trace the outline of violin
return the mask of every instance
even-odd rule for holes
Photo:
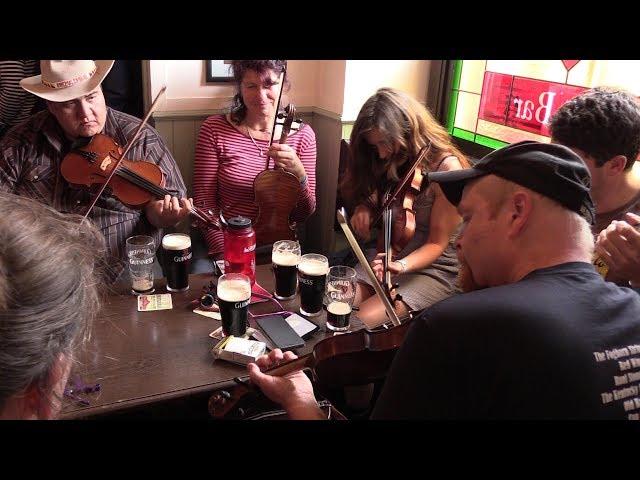
[[[384,379],[398,349],[401,345],[410,326],[410,322],[406,322],[400,326],[385,330],[372,331],[364,329],[349,333],[326,338],[317,343],[310,354],[281,364],[266,370],[264,373],[276,376],[283,376],[294,371],[308,368],[312,371],[314,383],[328,389],[372,383]],[[251,403],[256,402],[257,389],[237,378],[236,385],[231,389],[218,392],[211,396],[208,403],[209,412],[213,418],[242,418]]]
[[[397,185],[393,192],[389,191],[383,196],[384,202],[372,223],[374,226],[381,220],[386,209],[392,209],[391,239],[390,243],[393,254],[397,254],[404,249],[414,236],[416,228],[416,219],[414,205],[417,196],[421,193],[426,175],[421,165],[430,149],[430,143],[422,148],[413,164],[405,176]],[[383,246],[384,235],[377,235],[377,252],[385,252],[389,249]]]
[[[409,321],[401,322],[389,300],[385,295],[362,251],[348,226],[344,210],[339,210],[337,214],[338,221],[365,272],[371,280],[375,290],[383,302],[387,315],[393,326],[374,331],[366,329],[326,338],[317,343],[310,354],[278,365],[265,371],[271,375],[283,376],[296,370],[308,368],[312,370],[314,382],[322,387],[331,389],[351,385],[360,385],[375,382],[385,378],[389,368],[410,327],[413,314],[408,317]],[[210,397],[208,406],[210,414],[215,418],[244,418],[252,401],[255,405],[257,389],[236,377],[236,385],[231,389],[218,392]]]
[[[64,158],[61,164],[61,174],[66,181],[77,186],[89,188],[95,185],[101,185],[100,189],[86,213],[86,218],[100,196],[107,186],[118,200],[131,208],[142,208],[151,200],[164,198],[165,195],[175,195],[176,193],[163,188],[164,182],[164,175],[159,167],[155,163],[143,161],[131,161],[124,158],[153,110],[160,95],[164,92],[164,87],[156,98],[151,109],[142,122],[126,149],[122,148],[113,138],[103,134],[98,134],[75,143],[73,148]],[[190,213],[210,226],[220,229],[220,223],[211,213],[192,207]]]
[[[298,203],[302,189],[300,182],[295,175],[282,169],[269,169],[269,156],[267,162],[267,167],[264,171],[257,175],[254,181],[254,200],[258,207],[258,213],[255,223],[257,245],[264,245],[273,243],[279,240],[296,240],[296,223],[290,220],[290,214]],[[285,114],[279,116],[285,116],[282,133],[279,143],[285,143],[293,121],[295,113],[295,106],[291,104],[285,109]]]
[[[279,240],[296,240],[296,224],[290,220],[291,213],[297,204],[302,191],[302,187],[297,177],[291,173],[279,168],[269,169],[271,157],[267,156],[265,170],[258,174],[254,180],[254,201],[258,207],[258,213],[254,225],[257,245],[267,245]],[[276,116],[272,130],[270,144],[272,144],[276,125],[282,125],[282,132],[279,140],[280,144],[285,144],[291,130],[297,130],[292,127],[296,113],[294,104],[289,104],[284,111]],[[281,88],[278,100],[276,111],[279,110],[282,92]],[[286,68],[283,74],[282,86],[286,78]],[[277,119],[283,119],[282,124],[278,123]]]

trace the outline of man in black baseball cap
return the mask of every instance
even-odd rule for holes
[[[428,174],[430,181],[439,183],[448,200],[455,205],[459,205],[464,187],[468,181],[489,174],[493,174],[528,188],[558,202],[567,208],[580,214],[592,225],[595,218],[595,208],[590,195],[591,179],[588,168],[578,155],[568,148],[557,144],[548,144],[531,141],[522,141],[494,151],[477,162],[473,168],[447,172],[436,172]]]
[[[593,218],[593,204],[589,195],[590,176],[584,162],[566,147],[533,142],[521,142],[490,153],[472,169],[430,174],[431,181],[439,184],[450,201],[456,205],[463,221],[456,247],[468,281],[461,286],[469,293],[453,296],[426,309],[414,322],[395,357],[371,417],[382,419],[640,419],[640,409],[625,402],[624,386],[618,388],[620,372],[617,358],[607,355],[605,351],[640,352],[640,297],[633,291],[603,280],[590,262],[593,251],[593,239],[589,224]],[[307,376],[299,372],[276,378],[260,371],[296,355],[275,350],[247,367],[252,381],[296,419],[322,418]]]
[[[593,245],[588,238],[588,230],[595,217],[594,206],[589,193],[590,187],[589,170],[581,159],[567,147],[530,141],[524,141],[498,149],[479,160],[473,168],[449,172],[429,173],[429,181],[439,184],[448,200],[458,208],[464,222],[457,244],[458,256],[460,261],[459,284],[463,291],[467,291],[510,283],[521,278],[531,266],[547,266],[562,262],[563,258],[555,258],[558,251],[563,255],[569,250],[573,250],[572,258],[591,259]],[[584,248],[579,252],[574,251],[578,245]],[[578,243],[574,242],[578,235],[582,240]]]

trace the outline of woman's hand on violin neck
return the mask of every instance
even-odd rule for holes
[[[261,370],[273,367],[284,361],[296,359],[296,355],[291,352],[283,352],[279,349],[275,349],[268,354],[259,357],[256,362],[248,364],[247,368],[251,381],[258,386],[267,397],[282,406],[292,419],[306,419],[325,418],[319,408],[313,392],[313,388],[309,379],[303,372],[299,370],[280,377],[263,374]]]
[[[293,174],[301,181],[306,176],[306,172],[301,161],[294,150],[289,145],[285,144],[274,143],[268,148],[267,155],[273,159],[276,166],[284,169],[284,170]]]
[[[364,204],[360,204],[355,209],[350,221],[350,223],[356,234],[356,235],[366,242],[369,238],[372,218],[373,214],[370,208]]]
[[[372,269],[376,275],[377,279],[381,282],[383,281],[384,266],[383,265],[385,253],[378,253],[376,257],[372,260],[371,265]],[[391,261],[388,266],[390,273],[395,274],[402,273],[403,269],[402,264],[396,261]]]
[[[169,195],[165,195],[164,199],[150,202],[145,206],[145,211],[147,218],[151,224],[159,228],[173,226],[183,219],[188,216],[193,206],[193,199],[183,198],[179,200],[175,197]]]

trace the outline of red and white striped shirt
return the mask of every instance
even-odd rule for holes
[[[242,215],[255,221],[259,208],[254,203],[253,181],[257,175],[265,169],[266,157],[260,155],[259,149],[266,153],[269,144],[268,140],[252,139],[241,132],[229,123],[225,115],[215,115],[207,118],[200,128],[195,154],[193,181],[194,205],[203,209],[210,209],[217,216],[222,206],[225,216]],[[293,221],[302,222],[315,211],[316,163],[316,140],[312,128],[306,124],[289,136],[286,143],[291,146],[301,160],[307,175],[307,180],[297,205],[290,216]],[[204,232],[207,241],[209,255],[215,255],[223,252],[223,236],[221,231],[210,229]]]

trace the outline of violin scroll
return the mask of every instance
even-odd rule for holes
[[[299,127],[293,127],[294,122],[300,125],[302,124],[302,120],[296,117],[296,108],[294,104],[290,103],[283,111],[278,113],[276,117],[276,125],[282,125],[282,129],[279,141],[280,144],[286,143],[287,138],[292,130],[295,131],[299,130]],[[278,123],[278,119],[283,121],[280,123]]]

